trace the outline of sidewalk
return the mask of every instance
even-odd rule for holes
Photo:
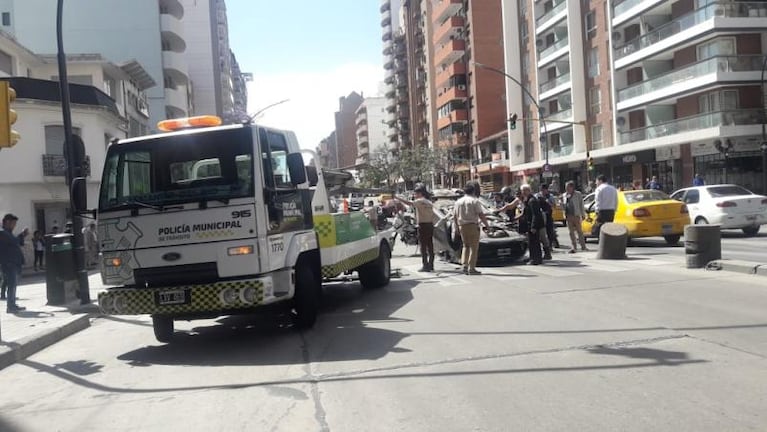
[[[14,314],[7,314],[5,300],[0,302],[0,370],[70,335],[88,327],[93,314],[98,314],[97,295],[103,287],[100,276],[97,272],[91,272],[89,279],[92,303],[88,305],[80,305],[78,301],[65,305],[55,306],[47,305],[45,273],[29,274],[25,273],[17,290],[18,304],[27,310]]]

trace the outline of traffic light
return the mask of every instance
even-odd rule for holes
[[[16,91],[11,87],[7,81],[0,81],[0,148],[8,148],[12,147],[19,141],[20,137],[19,133],[12,129],[13,124],[17,121],[17,112],[11,108],[11,104],[16,100]]]
[[[515,130],[516,128],[516,124],[518,117],[519,116],[515,113],[510,116],[508,120],[509,124],[510,130]]]
[[[588,170],[593,171],[594,169],[594,161],[592,157],[589,157],[588,160]]]

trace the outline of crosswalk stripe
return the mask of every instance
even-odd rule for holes
[[[525,271],[540,274],[545,276],[556,277],[575,276],[581,274],[581,273],[568,270],[564,270],[551,266],[543,265],[541,266],[529,266],[525,267]]]

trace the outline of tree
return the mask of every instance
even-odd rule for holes
[[[387,188],[392,188],[396,182],[396,177],[399,173],[399,162],[389,149],[387,144],[373,151],[370,155],[368,165],[365,171],[364,183],[368,186],[373,188],[380,187],[385,184]]]

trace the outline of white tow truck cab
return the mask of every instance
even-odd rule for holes
[[[172,339],[175,321],[254,312],[259,306],[282,302],[291,309],[296,327],[311,327],[316,319],[323,280],[356,270],[364,287],[380,287],[389,283],[391,247],[389,242],[390,232],[376,232],[362,213],[332,213],[322,170],[316,166],[307,173],[295,133],[249,124],[221,126],[219,118],[208,116],[162,122],[157,126],[169,133],[119,140],[108,148],[96,213],[102,258],[101,271],[103,282],[111,287],[99,294],[99,305],[105,314],[124,315],[151,314],[156,338],[165,343]],[[85,205],[76,204],[81,212]]]

